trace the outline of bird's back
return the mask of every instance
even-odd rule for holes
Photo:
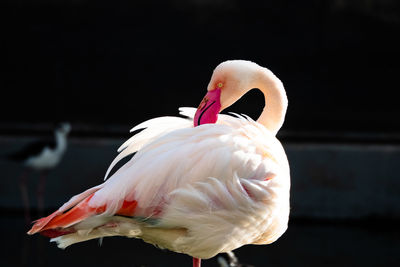
[[[54,139],[48,138],[49,139],[38,140],[34,142],[27,145],[20,150],[14,153],[7,155],[7,159],[18,162],[24,162],[28,159],[32,157],[38,157],[42,153],[45,148],[53,149],[56,147],[56,143]]]

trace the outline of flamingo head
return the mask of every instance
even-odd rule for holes
[[[256,77],[255,75],[259,72],[260,66],[252,62],[241,60],[232,60],[230,61],[226,61],[218,65],[215,69],[207,88],[207,93],[201,102],[196,112],[194,119],[194,126],[210,123],[215,123],[218,118],[218,113],[231,105],[235,102],[251,88]]]
[[[214,123],[217,121],[218,117],[218,113],[220,112],[221,108],[221,104],[220,100],[221,92],[223,84],[219,83],[220,88],[218,86],[212,90],[208,91],[207,93],[201,102],[195,114],[194,119],[194,126],[197,126],[203,124]]]

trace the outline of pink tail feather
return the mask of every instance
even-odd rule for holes
[[[41,233],[41,234],[52,238],[63,235],[73,233],[76,231],[72,226],[92,216],[97,215],[103,213],[106,209],[106,204],[98,207],[91,207],[88,203],[95,193],[91,193],[91,194],[79,202],[69,210],[63,212],[61,208],[50,215],[46,217],[40,219],[36,221],[32,227],[27,233],[31,235],[37,233]],[[120,209],[116,213],[116,215],[129,216],[133,216],[137,205],[136,200],[130,201],[125,200],[122,205]]]

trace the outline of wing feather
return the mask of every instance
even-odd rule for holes
[[[183,118],[175,117],[162,117],[151,119],[140,124],[131,129],[130,132],[133,132],[138,130],[143,129],[143,130],[130,138],[121,145],[118,149],[119,154],[112,162],[108,168],[104,177],[104,180],[106,180],[111,171],[119,161],[128,156],[138,151],[144,146],[162,135],[177,129],[186,128],[192,126],[192,121]]]
[[[187,117],[191,119],[193,119],[196,111],[196,108],[190,107],[180,107],[179,110],[180,115]]]
[[[276,138],[263,127],[259,127],[257,123],[237,114],[236,117],[221,114],[217,124],[209,124],[193,127],[191,120],[180,118],[167,117],[152,119],[133,128],[135,130],[146,127],[143,131],[133,136],[129,142],[122,146],[122,151],[112,163],[110,169],[121,159],[137,151],[135,155],[119,170],[106,181],[104,187],[96,193],[90,201],[92,205],[114,207],[110,214],[116,211],[124,199],[134,199],[139,203],[136,211],[138,216],[148,217],[155,213],[170,202],[172,193],[177,189],[196,184],[212,176],[222,180],[231,179],[235,172],[242,178],[253,179],[274,175],[280,167],[268,158],[264,157],[273,143],[277,142]],[[181,114],[191,116],[195,109],[187,108],[180,108]],[[268,167],[259,168],[260,165],[264,166],[268,160]],[[282,149],[279,143],[278,150]],[[113,206],[110,202],[114,202]]]

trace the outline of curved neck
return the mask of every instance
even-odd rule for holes
[[[284,121],[288,103],[288,101],[284,87],[281,81],[269,70],[265,68],[262,68],[254,80],[253,88],[257,88],[261,90],[264,95],[265,99],[265,106],[260,116],[257,121],[268,129],[275,135],[281,127]]]
[[[65,133],[62,133],[58,131],[55,132],[56,144],[56,150],[62,152],[66,149],[67,144],[66,135]]]
[[[222,84],[220,99],[220,111],[228,107],[237,101],[250,90],[254,88],[260,89],[264,95],[265,99],[265,106],[261,115],[256,121],[263,125],[275,135],[281,127],[284,121],[288,103],[288,101],[284,87],[281,81],[268,69],[260,66],[253,62],[241,60],[233,60],[224,62],[217,66],[214,72],[210,82],[207,88],[209,94],[218,87],[219,88],[218,84]]]

